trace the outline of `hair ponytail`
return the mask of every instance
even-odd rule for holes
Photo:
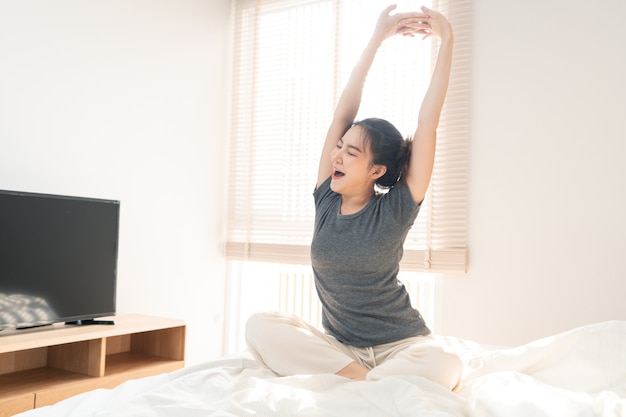
[[[403,141],[398,152],[398,159],[400,167],[401,167],[400,174],[398,181],[405,181],[406,177],[406,173],[408,169],[411,155],[412,146],[412,142],[411,138],[407,138],[403,140]]]

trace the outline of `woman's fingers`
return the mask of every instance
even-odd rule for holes
[[[401,22],[400,21],[397,33],[405,35],[424,34],[428,32],[431,28],[430,24],[424,19],[419,20],[413,21],[414,20]]]
[[[392,4],[385,8],[380,14],[377,24],[377,31],[383,39],[396,34],[407,36],[423,35],[423,39],[433,35],[442,36],[448,31],[449,23],[445,16],[438,12],[422,5],[421,11],[408,12],[389,14],[396,9],[396,5]]]
[[[395,9],[396,9],[397,5],[395,4],[393,4],[388,6],[380,13],[381,17],[382,15],[386,16],[390,14],[389,13]]]
[[[430,28],[428,21],[427,23],[428,16],[425,12],[407,12],[403,13],[398,13],[394,15],[397,19],[397,33],[407,36],[412,36],[416,34],[425,34]]]
[[[451,27],[449,22],[446,17],[442,14],[434,10],[428,8],[422,5],[421,10],[428,16],[426,20],[430,26],[429,32],[426,37],[433,35],[437,35],[441,37],[447,34],[451,31]]]

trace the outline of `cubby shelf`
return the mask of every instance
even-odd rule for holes
[[[77,326],[60,324],[25,330],[5,330],[0,333],[0,417],[9,416],[34,408],[52,404],[76,394],[98,388],[112,388],[127,380],[173,371],[184,366],[186,328],[183,321],[142,315],[121,315],[107,319],[115,321],[114,325]]]

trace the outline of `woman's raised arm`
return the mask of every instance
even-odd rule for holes
[[[436,139],[436,132],[448,87],[451,69],[454,38],[452,28],[445,16],[433,10],[422,7],[422,11],[428,15],[426,20],[430,26],[427,36],[440,36],[441,42],[435,66],[430,83],[421,105],[418,117],[418,124],[414,134],[410,159],[407,173],[405,178],[413,199],[417,203],[422,201],[429,185],[434,163]]]
[[[395,9],[396,5],[391,5],[381,12],[373,33],[359,60],[353,69],[350,77],[340,97],[334,113],[333,119],[327,133],[319,163],[317,184],[318,186],[332,174],[331,153],[339,140],[352,125],[360,107],[363,89],[367,75],[375,57],[377,50],[385,39],[396,34],[409,35],[417,33],[423,33],[428,26],[424,21],[428,16],[422,12],[416,12],[389,14]]]

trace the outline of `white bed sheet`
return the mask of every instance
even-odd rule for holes
[[[258,416],[300,416],[305,417],[348,416],[405,416],[548,417],[563,416],[626,417],[626,322],[613,321],[585,326],[515,348],[502,349],[488,348],[469,341],[448,337],[441,340],[461,356],[465,364],[464,383],[460,392],[453,393],[421,377],[397,377],[376,381],[353,382],[334,375],[306,375],[278,377],[266,369],[262,369],[246,354],[234,355],[167,374],[127,382],[112,390],[96,390],[70,398],[55,405],[22,413],[19,417],[158,416],[192,417],[201,416],[237,417]]]

